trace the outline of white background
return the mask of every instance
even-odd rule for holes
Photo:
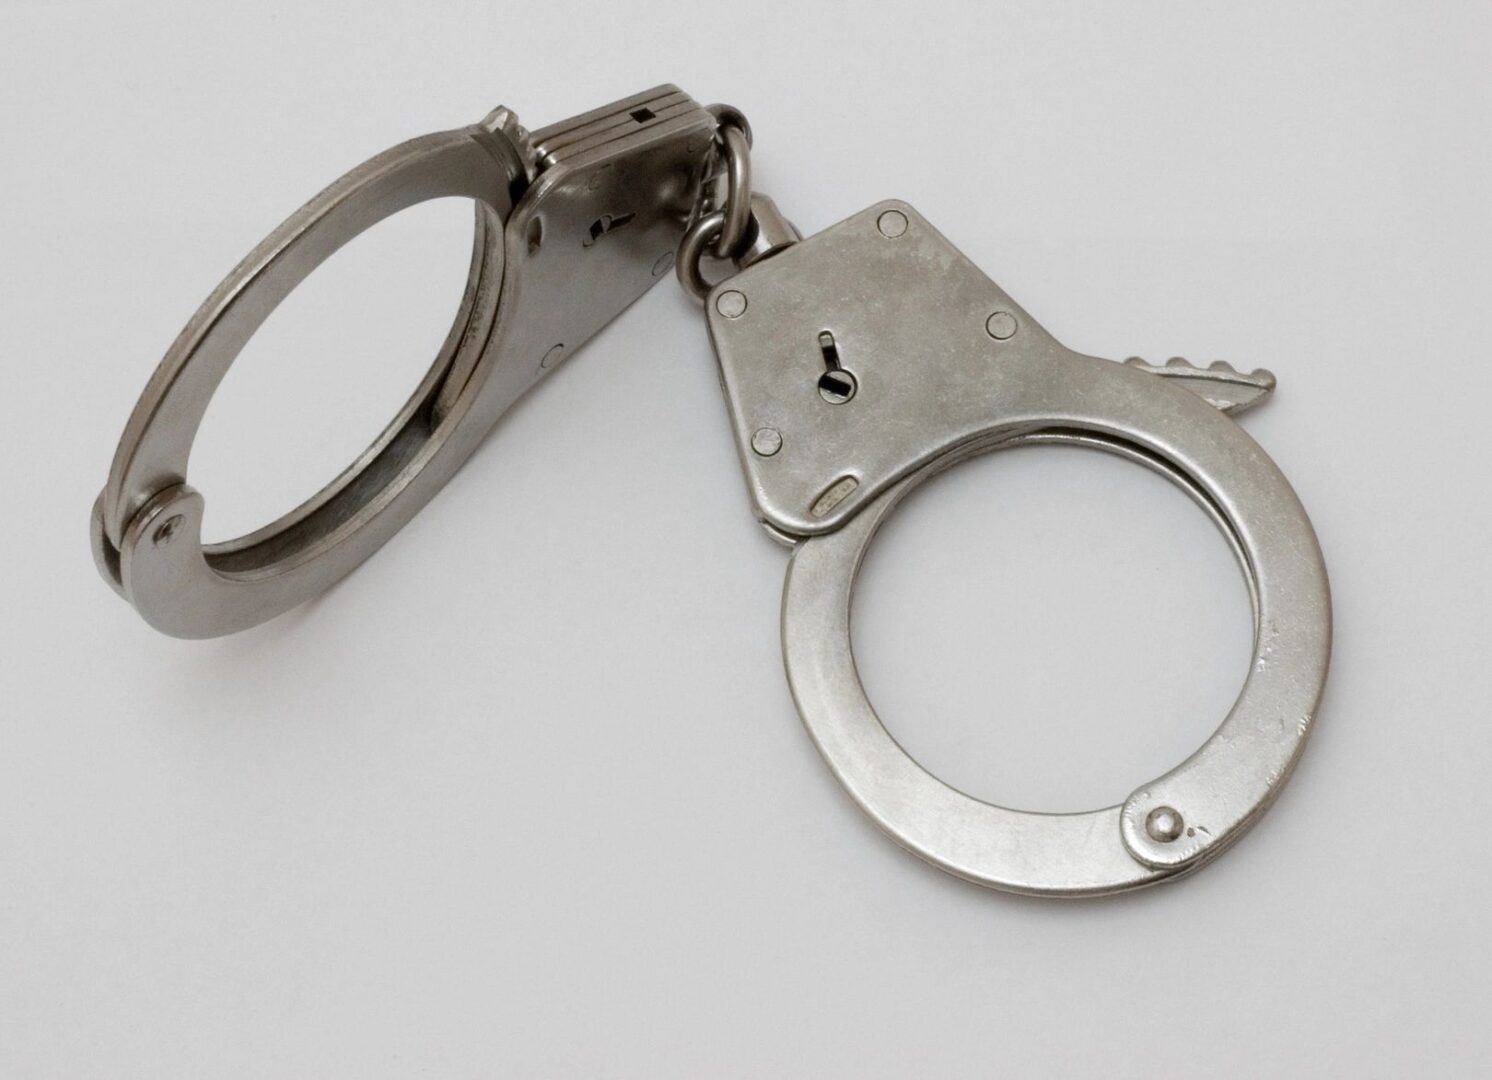
[[[0,11],[0,495],[0,1074],[7,1077],[800,1076],[1471,1076],[1492,1070],[1492,842],[1488,312],[1492,9],[1483,4],[384,4],[102,5],[8,1]],[[1338,617],[1333,675],[1313,745],[1277,807],[1247,839],[1195,878],[1121,898],[1068,904],[1008,898],[939,874],[883,839],[837,788],[796,720],[778,660],[777,611],[785,555],[751,521],[700,314],[669,281],[629,311],[512,413],[442,495],[373,560],[324,597],[246,634],[195,644],[157,636],[97,580],[85,523],[131,403],[176,330],[237,257],[324,183],[394,141],[475,120],[499,101],[541,125],[664,81],[747,110],[757,132],[757,181],[808,232],[889,196],[908,199],[1065,343],[1084,352],[1269,366],[1280,392],[1245,423],[1297,485],[1327,552]],[[1223,716],[1248,663],[1247,599],[1223,543],[1182,496],[1142,470],[1077,450],[1020,450],[965,465],[913,497],[872,549],[854,623],[861,670],[886,723],[923,763],[971,793],[1034,810],[1110,804],[1191,752]],[[191,469],[218,537],[267,520],[330,477],[391,414],[441,338],[465,270],[468,209],[439,202],[411,211],[354,244],[290,300],[246,351],[213,406]]]

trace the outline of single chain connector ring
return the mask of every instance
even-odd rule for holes
[[[676,277],[680,285],[691,298],[702,304],[713,287],[712,283],[705,278],[701,262],[722,234],[725,220],[725,211],[716,210],[701,216],[686,231],[680,246],[675,264]]]

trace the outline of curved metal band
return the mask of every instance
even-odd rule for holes
[[[885,491],[836,532],[802,541],[789,565],[781,617],[787,675],[800,716],[838,779],[875,822],[902,845],[941,868],[979,884],[1014,892],[1058,896],[1098,895],[1144,886],[1196,868],[1242,834],[1272,802],[1302,751],[1323,691],[1330,649],[1330,599],[1323,559],[1306,514],[1279,469],[1241,428],[1194,397],[1190,400],[1140,384],[1103,361],[1090,361],[1108,368],[1072,368],[1068,380],[1054,380],[1068,406],[1044,424],[1032,415],[994,425]],[[1244,687],[1225,721],[1199,750],[1170,773],[1138,789],[1120,806],[1078,814],[1042,814],[1005,809],[962,794],[926,772],[900,747],[875,714],[856,673],[850,638],[850,610],[855,577],[871,539],[897,502],[922,481],[971,455],[1025,442],[1073,442],[1121,454],[1166,476],[1190,494],[1218,523],[1239,557],[1255,605],[1254,655]],[[1157,807],[1174,807],[1186,825],[1182,835],[1167,843],[1147,834],[1146,817]]]
[[[512,210],[511,188],[523,172],[517,155],[504,140],[476,126],[414,139],[377,156],[338,180],[285,222],[236,267],[198,310],[159,365],[126,426],[104,490],[95,507],[93,538],[99,565],[153,626],[179,637],[215,636],[256,624],[324,589],[374,552],[429,499],[475,445],[476,438],[450,439],[472,398],[436,417],[434,402],[450,370],[470,371],[473,385],[486,375],[478,358],[486,351],[501,288],[504,262],[503,223]],[[260,531],[224,544],[201,544],[202,497],[186,484],[189,453],[209,401],[236,356],[269,314],[298,284],[345,243],[378,222],[416,203],[448,195],[474,199],[478,216],[470,277],[454,327],[431,369],[404,408],[364,455],[314,498]]]

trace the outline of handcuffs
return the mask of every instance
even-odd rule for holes
[[[504,107],[472,126],[417,138],[370,159],[320,193],[255,248],[200,307],[157,367],[128,421],[91,521],[92,550],[104,579],[159,631],[192,639],[250,628],[323,591],[376,551],[442,487],[511,404],[670,271],[703,305],[754,513],[770,535],[791,548],[782,609],[783,656],[792,695],[803,722],[837,779],[880,828],[921,858],[963,879],[1006,891],[1053,896],[1103,895],[1170,880],[1198,868],[1229,846],[1271,805],[1299,759],[1316,717],[1328,669],[1332,620],[1325,563],[1307,514],[1278,467],[1232,418],[1273,391],[1268,371],[1096,359],[1065,348],[905,202],[881,202],[807,239],[750,182],[751,127],[733,107],[702,107],[668,84],[529,134]],[[1250,588],[1254,654],[1242,692],[1216,732],[1188,759],[1109,809],[1067,815],[1016,811],[977,800],[936,779],[901,748],[877,716],[855,671],[849,615],[857,570],[878,528],[901,499],[931,476],[976,454],[1029,443],[1071,443],[1120,455],[1166,476],[1207,512],[1229,542]],[[238,352],[275,307],[319,264],[360,232],[413,203],[463,195],[477,207],[469,277],[456,321],[429,371],[378,440],[316,496],[264,528],[228,543],[202,544],[203,496],[188,484],[190,450],[208,402]],[[707,257],[732,261],[737,272],[713,284],[700,269]]]

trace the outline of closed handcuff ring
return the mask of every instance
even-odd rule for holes
[[[1015,892],[1073,896],[1103,894],[1146,885],[1201,866],[1244,832],[1271,804],[1298,759],[1318,706],[1329,655],[1328,589],[1320,559],[1299,556],[1316,548],[1308,518],[1282,475],[1238,454],[1247,450],[1197,416],[1176,418],[1168,401],[1141,393],[1129,402],[1118,400],[1095,378],[1091,401],[1073,393],[1061,420],[1012,437],[1006,425],[946,451],[881,495],[839,530],[804,541],[792,555],[785,588],[782,621],[784,658],[794,701],[813,739],[842,785],[880,828],[922,858],[966,880]],[[1040,813],[1008,809],[965,795],[929,774],[898,744],[876,714],[858,677],[849,634],[855,576],[877,531],[902,498],[925,480],[975,454],[1031,443],[1069,443],[1113,453],[1146,466],[1176,484],[1207,512],[1228,540],[1248,584],[1254,621],[1253,654],[1246,683],[1226,719],[1201,748],[1176,769],[1136,790],[1121,805],[1084,813]],[[1223,420],[1245,442],[1241,427]]]

